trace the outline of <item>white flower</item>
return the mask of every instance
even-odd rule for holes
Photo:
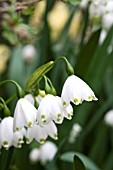
[[[31,128],[28,128],[25,137],[26,135],[26,142],[27,144],[31,143],[34,138],[37,142],[38,142],[42,144],[43,143],[44,143],[48,136],[47,132],[46,132],[45,128],[42,127],[38,125],[34,124],[35,125]]]
[[[93,19],[93,22],[96,23],[100,22],[101,20],[101,18],[104,12],[104,6],[101,4],[95,3],[91,3],[90,7],[89,8],[89,13],[90,19]]]
[[[52,161],[57,151],[58,150],[56,145],[53,143],[49,141],[45,142],[40,148],[40,160],[42,164],[44,164],[48,161]]]
[[[113,13],[107,13],[109,14],[104,14],[102,20],[102,25],[104,29],[109,30],[109,29],[113,24]]]
[[[109,110],[111,111],[108,111],[105,115],[104,119],[105,123],[113,127],[113,110]]]
[[[25,61],[30,62],[34,59],[36,55],[36,51],[35,47],[31,44],[29,44],[25,46],[22,51],[22,56]]]
[[[97,29],[99,25],[99,28],[101,24],[103,28],[108,30],[113,24],[113,1],[111,0],[88,0],[90,1],[86,0],[82,0],[82,3],[81,1],[80,5],[82,8],[86,8],[88,4],[88,2],[90,2],[89,7],[89,17],[92,21],[94,25],[94,28],[93,29],[97,27]]]
[[[10,148],[8,147],[12,146],[13,134],[13,118],[11,117],[7,117],[3,119],[0,125],[0,141],[1,145],[5,148]]]
[[[82,128],[78,123],[75,123],[72,128],[72,129],[70,133],[69,139],[68,140],[70,144],[71,142],[71,144],[75,142],[77,137],[78,137],[79,133],[81,132]]]
[[[54,122],[52,120],[50,123],[44,126],[45,129],[48,135],[52,138],[56,140],[58,139],[57,135],[58,137],[57,132],[57,128]]]
[[[94,93],[88,85],[82,80],[78,77],[74,75],[70,76],[69,76],[65,82],[62,90],[61,98],[63,102],[63,105],[66,106],[70,104],[70,102],[72,102],[76,105],[81,104],[83,100],[89,101],[96,100],[98,99],[96,98]]]
[[[62,115],[62,120],[63,122],[63,118],[67,118],[67,119],[71,120],[73,115],[73,109],[70,103],[67,107],[63,107],[62,102],[62,101],[61,97],[56,96],[56,99],[61,109]]]
[[[39,95],[38,95],[34,97],[30,94],[27,94],[23,97],[26,99],[31,103],[34,105],[35,101],[36,98],[36,101],[39,105],[42,99],[45,95],[45,91],[41,90],[40,89]],[[34,98],[35,98],[35,99],[34,100]]]
[[[16,105],[15,111],[14,114],[14,124],[13,128],[15,132],[16,131],[21,130],[24,126],[27,127],[32,127],[36,120],[36,115],[37,111],[35,107],[27,100],[24,98],[20,98],[22,99],[19,99]]]
[[[39,161],[40,157],[40,149],[36,148],[33,148],[30,153],[29,156],[29,158],[32,163],[37,163],[35,162]]]
[[[44,126],[37,125],[35,124],[32,128],[28,128],[25,136],[26,138],[26,142],[27,144],[31,143],[34,138],[37,142],[38,142],[42,144],[43,143],[44,143],[48,136],[48,134],[51,138],[55,139],[59,139],[57,137],[57,128],[55,124],[51,121],[50,123]]]
[[[67,107],[64,107],[64,117],[70,120],[72,119],[73,113],[73,108],[70,103]]]
[[[61,110],[62,114],[62,120],[63,122],[63,118],[67,118],[67,119],[71,120],[73,115],[73,109],[70,103],[67,107],[63,107],[62,105],[62,101],[61,97],[56,96],[56,99],[62,111]]]
[[[37,121],[40,122],[38,123],[42,125],[50,123],[50,121],[54,120],[56,124],[57,123],[62,123],[64,117],[62,108],[59,102],[59,100],[57,96],[54,96],[49,94],[45,96],[40,103],[37,114]]]
[[[108,13],[113,13],[113,1],[111,0],[110,0],[106,3],[105,7],[105,11],[106,15]]]
[[[14,132],[13,136],[13,140],[12,143],[14,147],[21,148],[22,144],[23,143],[24,143],[23,137],[25,136],[26,132],[25,128],[22,128],[20,131]]]
[[[34,105],[34,98],[31,94],[27,94],[23,97],[30,102],[30,103]]]

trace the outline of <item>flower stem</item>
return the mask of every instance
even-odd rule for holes
[[[55,64],[56,63],[60,60],[63,59],[65,63],[66,67],[66,71],[68,75],[73,75],[74,74],[74,70],[72,66],[66,58],[67,57],[62,56],[58,58],[55,60]]]
[[[17,92],[17,96],[20,98],[24,97],[24,91],[18,83],[13,80],[5,80],[1,82],[0,81],[0,86],[6,83],[12,83],[16,86]]]

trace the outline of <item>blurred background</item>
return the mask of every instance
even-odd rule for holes
[[[82,2],[78,0],[38,0],[40,1],[32,0],[27,1],[21,0],[5,0],[0,2],[0,81],[8,79],[12,79],[19,83],[25,90],[26,86],[26,82],[30,75],[40,66],[50,61],[53,61],[61,56],[65,56],[73,66],[75,71],[75,74],[84,80],[93,90],[98,98],[97,102],[86,103],[86,102],[79,106],[74,106],[74,115],[72,121],[66,120],[60,125],[58,125],[58,141],[49,140],[55,143],[58,148],[57,154],[54,159],[44,164],[37,160],[31,160],[29,156],[33,148],[39,147],[38,143],[34,141],[29,145],[24,144],[22,148],[18,149],[12,147],[7,151],[4,149],[1,150],[0,159],[0,170],[32,170],[64,170],[73,169],[72,161],[66,160],[60,157],[62,154],[68,152],[74,152],[81,153],[89,158],[98,167],[97,170],[113,170],[113,113],[110,115],[107,114],[113,109],[113,25],[113,2],[110,6],[106,4],[111,0],[107,0],[103,5],[101,0],[93,1],[83,0]],[[63,61],[59,61],[51,71],[47,74],[56,89],[58,95],[60,96],[63,85],[67,77]],[[15,87],[9,84],[6,84],[0,87],[0,96],[6,100],[8,98],[15,92]],[[71,132],[74,124],[79,124],[79,134],[75,137]],[[9,105],[12,114],[12,116],[17,99],[12,101]],[[90,166],[90,170],[96,170],[96,168]],[[70,140],[70,135],[74,139]],[[43,89],[43,84],[41,88]],[[78,170],[83,170],[79,168]]]

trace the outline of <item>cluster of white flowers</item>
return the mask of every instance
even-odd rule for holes
[[[73,144],[76,140],[80,133],[82,129],[82,127],[77,123],[76,122],[73,126],[69,136],[69,139],[68,140],[70,144]]]
[[[100,43],[103,42],[103,41],[107,34],[107,32],[113,24],[113,1],[111,0],[82,0],[81,5],[80,3],[81,8],[86,8],[88,5],[89,3],[89,16],[92,21],[94,24],[95,25],[97,26],[98,24],[101,25],[101,26],[103,29],[101,33],[100,42]]]
[[[56,145],[52,142],[48,141],[45,142],[45,143],[38,148],[33,148],[30,153],[29,156],[30,161],[33,163],[37,163],[38,161],[43,165],[44,165],[49,161],[53,160],[54,157],[58,149]]]
[[[26,138],[26,142],[27,144],[31,143],[33,139],[40,143],[44,143],[48,136],[49,136],[54,139],[58,139],[57,134],[57,129],[56,124],[60,124],[63,122],[64,118],[71,119],[73,114],[73,109],[70,102],[74,103],[76,105],[81,104],[84,100],[87,101],[97,100],[94,93],[88,85],[82,80],[78,77],[74,75],[70,76],[69,76],[64,84],[62,91],[61,97],[55,96],[48,94],[43,97],[42,98],[39,94],[35,99],[31,94],[29,94],[23,98],[19,99],[17,102],[14,113],[14,118],[12,117],[7,117],[2,120],[0,124],[0,147],[2,147],[9,148],[10,146],[21,147],[24,140],[22,139]],[[39,105],[38,109],[36,109],[34,105],[35,101],[37,101]]]

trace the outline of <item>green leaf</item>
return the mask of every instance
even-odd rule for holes
[[[100,35],[100,30],[97,30],[97,31],[93,33],[91,37],[87,43],[87,44],[84,45],[80,52],[78,56],[77,62],[75,68],[76,66],[76,72],[79,76],[80,75],[84,76],[88,70],[90,66],[90,64],[92,61],[94,57],[96,49],[97,49],[99,37]]]
[[[31,75],[26,84],[27,88],[28,89],[29,89],[36,85],[38,80],[50,70],[51,70],[54,65],[54,63],[55,62],[51,61],[49,62],[44,65],[40,67]]]
[[[92,162],[94,161],[90,160],[91,159],[86,156],[80,153],[76,152],[67,152],[63,154],[62,154],[60,158],[61,160],[72,163],[73,161],[74,156],[76,155],[76,156],[80,158],[78,159],[82,159],[81,160],[84,164],[86,169],[89,170],[101,170]]]
[[[75,154],[74,159],[74,170],[86,170],[85,166],[83,162],[79,157],[80,156],[76,156]]]

